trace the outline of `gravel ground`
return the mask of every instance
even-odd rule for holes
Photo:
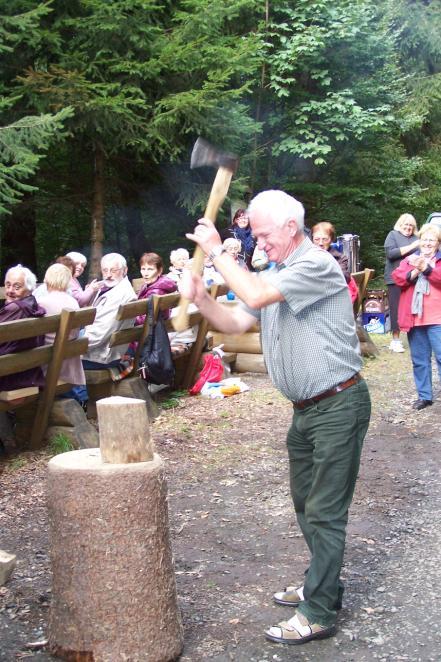
[[[154,443],[167,464],[172,544],[175,558],[177,583],[185,634],[185,647],[179,662],[218,661],[252,662],[310,660],[323,662],[384,660],[441,661],[439,581],[441,531],[439,466],[441,398],[421,413],[410,408],[415,397],[408,353],[392,354],[386,349],[390,338],[379,336],[380,357],[367,362],[364,372],[370,387],[374,406],[371,426],[365,444],[360,474],[350,516],[343,578],[346,586],[344,605],[338,619],[338,632],[334,638],[297,647],[286,647],[264,641],[264,629],[291,615],[291,609],[273,605],[270,595],[287,583],[299,582],[309,557],[294,518],[288,490],[285,436],[292,409],[273,388],[265,375],[242,375],[244,381],[250,385],[250,392],[221,401],[184,397],[175,409],[165,411],[153,426]],[[13,577],[0,591],[0,661],[9,662],[27,657],[43,661],[54,660],[44,647],[33,651],[26,644],[46,638],[50,593],[50,569],[44,496],[47,453],[21,454],[2,466],[0,501],[0,547],[16,553],[19,561]],[[149,659],[142,655],[137,662]]]

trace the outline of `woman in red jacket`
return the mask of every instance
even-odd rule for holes
[[[441,253],[439,249],[441,240],[441,229],[431,224],[425,224],[419,232],[420,249],[415,253],[402,260],[399,266],[392,273],[393,280],[401,289],[398,313],[398,322],[401,330],[407,332],[413,367],[414,379],[419,399],[412,405],[414,409],[421,410],[432,404],[433,399],[432,382],[432,352],[435,356],[439,375],[441,380]]]

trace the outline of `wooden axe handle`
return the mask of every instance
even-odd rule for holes
[[[211,190],[204,217],[215,223],[218,212],[226,197],[233,174],[232,170],[221,166],[218,170]],[[189,317],[188,312],[189,300],[181,295],[178,314],[171,320],[175,331],[182,331],[188,328],[188,323]],[[194,252],[191,271],[195,274],[201,274],[203,269],[204,259],[204,251],[197,245]]]

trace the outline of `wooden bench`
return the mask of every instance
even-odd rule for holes
[[[27,369],[47,366],[44,388],[28,387],[0,392],[0,411],[13,410],[36,401],[37,408],[29,445],[30,450],[39,447],[45,434],[53,401],[56,394],[69,390],[72,385],[58,380],[64,359],[82,355],[87,351],[88,341],[85,337],[69,339],[70,332],[93,322],[96,312],[94,308],[85,308],[77,311],[62,310],[61,314],[38,318],[31,318],[0,323],[0,343],[42,336],[48,333],[55,333],[54,343],[15,353],[0,356],[0,377],[19,373]]]
[[[100,398],[112,395],[124,395],[128,397],[138,397],[146,400],[148,408],[151,406],[147,383],[139,375],[139,364],[142,347],[149,331],[147,315],[143,324],[119,330],[113,333],[109,341],[109,347],[122,346],[127,346],[134,341],[138,343],[134,359],[132,372],[122,380],[113,381],[111,369],[86,370],[86,381],[91,405],[88,414],[94,415],[93,403]],[[174,384],[175,388],[189,388],[194,380],[196,372],[200,366],[201,358],[206,342],[208,323],[198,310],[190,313],[187,329],[197,325],[198,330],[195,341],[183,350],[173,355],[176,371]],[[147,309],[147,298],[121,305],[116,316],[117,321],[134,320],[140,315],[146,315]],[[173,310],[178,308],[180,300],[180,295],[177,291],[170,294],[152,296],[154,321],[156,321],[161,311],[171,309],[173,314]],[[216,297],[226,293],[225,286],[213,285],[210,289],[211,296]],[[165,322],[167,331],[174,331],[171,318]],[[154,408],[149,410],[149,415],[155,416]]]
[[[367,268],[362,271],[352,273],[351,275],[354,279],[357,285],[358,289],[358,296],[353,305],[354,313],[356,318],[361,311],[364,299],[366,295],[367,286],[369,282],[375,275],[375,270]]]

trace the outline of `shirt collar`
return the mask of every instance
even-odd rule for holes
[[[276,266],[277,270],[279,271],[289,266],[294,263],[297,259],[305,254],[312,248],[314,248],[314,245],[310,239],[305,235],[303,240],[288,256],[284,261]]]

